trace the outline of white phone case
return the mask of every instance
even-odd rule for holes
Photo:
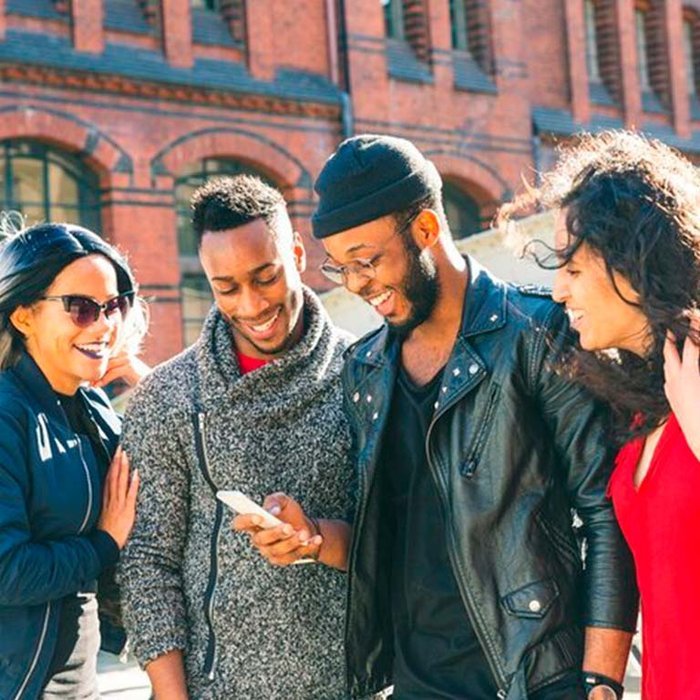
[[[240,491],[236,490],[219,490],[216,495],[218,499],[238,514],[252,514],[259,515],[263,521],[261,527],[268,529],[283,524],[283,522],[271,514]],[[300,559],[292,563],[292,565],[307,564],[317,563],[314,559]]]
[[[262,528],[271,528],[283,524],[281,520],[272,515],[240,491],[236,490],[221,490],[216,493],[217,498],[234,511],[239,514],[250,514],[259,516],[263,519]]]

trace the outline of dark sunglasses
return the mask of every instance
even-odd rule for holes
[[[77,327],[85,328],[97,321],[102,311],[107,319],[118,312],[124,319],[132,307],[135,294],[134,291],[128,291],[112,298],[101,304],[89,297],[78,295],[44,296],[41,300],[56,301],[61,301],[66,312],[70,314],[72,320]]]

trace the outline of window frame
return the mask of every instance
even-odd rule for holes
[[[467,20],[467,14],[464,0],[449,0],[451,39],[451,49],[457,51],[470,52],[470,47],[469,34]]]
[[[643,93],[650,93],[653,91],[651,78],[649,48],[648,16],[650,9],[641,4],[637,4],[634,9],[635,21],[635,40],[637,56],[637,74],[639,82],[640,91]]]
[[[44,221],[62,220],[66,217],[53,215],[52,209],[75,211],[75,221],[68,222],[78,224],[96,232],[101,229],[101,211],[99,177],[82,159],[71,153],[44,142],[30,139],[7,139],[0,142],[0,165],[3,179],[2,196],[2,209],[22,211],[22,206],[41,209]],[[25,160],[34,161],[40,164],[42,201],[22,200],[15,197],[15,187],[18,177],[15,166],[17,160]],[[58,167],[64,175],[74,181],[77,197],[74,202],[61,201],[53,197],[50,173],[52,166]]]
[[[379,0],[383,10],[384,28],[384,33],[387,38],[399,41],[406,41],[405,14],[403,0]]]
[[[600,66],[600,53],[599,49],[597,11],[598,6],[595,0],[584,0],[585,43],[586,55],[586,62],[589,83],[597,85],[603,83],[602,73]]]
[[[447,219],[450,207],[448,201],[461,212],[466,212],[464,216],[459,218],[471,219],[475,225],[474,230],[468,230],[465,232],[462,226],[459,231],[455,222],[451,222],[448,217],[448,222],[454,240],[464,240],[475,234],[479,233],[483,231],[482,206],[478,198],[476,197],[458,181],[447,176],[443,181],[442,204]],[[466,207],[462,206],[466,203]]]

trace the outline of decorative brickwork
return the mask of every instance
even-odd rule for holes
[[[639,125],[687,152],[700,154],[700,105],[689,99],[684,67],[683,18],[694,21],[693,45],[697,47],[700,28],[695,10],[684,10],[678,0],[650,0],[649,31],[658,34],[658,43],[650,42],[651,82],[665,109],[643,112],[636,62],[633,0],[593,0],[602,91],[596,96],[590,89],[586,67],[586,38],[582,0],[456,0],[466,31],[455,45],[450,0],[391,0],[402,31],[388,38],[380,0],[219,0],[220,16],[197,9],[200,33],[194,36],[190,0],[121,0],[116,12],[117,0],[0,0],[0,141],[47,144],[71,157],[99,180],[101,233],[127,251],[145,294],[152,299],[148,357],[156,362],[172,355],[183,347],[182,281],[193,272],[182,265],[175,198],[176,180],[208,159],[227,161],[262,173],[283,190],[294,225],[307,244],[308,268],[304,280],[320,291],[328,289],[317,268],[324,251],[309,235],[309,218],[315,207],[313,180],[342,138],[360,132],[385,132],[412,139],[432,160],[448,182],[475,205],[475,219],[487,224],[498,203],[552,160],[551,144],[569,139],[578,130]],[[692,58],[698,75],[700,50]]]

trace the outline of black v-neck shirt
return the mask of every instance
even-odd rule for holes
[[[493,700],[498,689],[462,602],[449,559],[443,507],[426,456],[426,438],[441,385],[442,371],[426,385],[418,388],[400,368],[392,399],[391,411],[383,445],[384,512],[394,531],[391,570],[392,612],[395,654],[394,667],[394,700]]]
[[[443,506],[426,455],[426,438],[440,392],[442,371],[424,386],[416,386],[402,368],[398,370],[386,432],[383,439],[381,470],[384,520],[382,527],[392,528],[391,598],[394,645],[394,700],[493,700],[498,690],[461,598],[449,559]],[[532,693],[532,700],[583,700],[585,695],[578,671],[574,670]]]

